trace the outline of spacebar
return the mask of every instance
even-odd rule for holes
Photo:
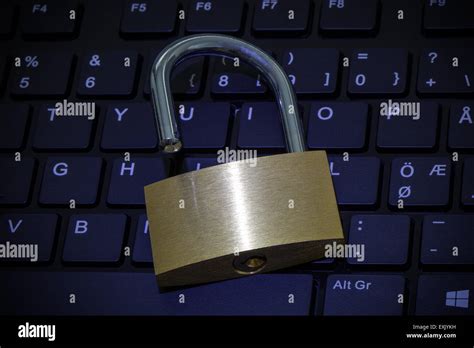
[[[0,272],[0,315],[308,315],[311,298],[312,276],[297,274],[268,274],[254,276],[160,293],[153,273],[76,272]]]

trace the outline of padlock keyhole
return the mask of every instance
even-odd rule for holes
[[[265,266],[267,261],[265,256],[256,255],[250,257],[242,255],[234,258],[233,266],[236,271],[241,274],[253,274],[258,272],[262,270]]]

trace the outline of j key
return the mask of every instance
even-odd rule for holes
[[[241,148],[266,149],[278,149],[283,150],[285,147],[285,141],[280,117],[275,103],[244,103],[239,114],[239,127],[237,145]]]
[[[132,261],[138,263],[147,263],[151,264],[153,262],[152,255],[151,245],[149,231],[149,223],[147,218],[145,214],[141,214],[139,217],[138,223],[136,228],[134,245],[132,257]]]
[[[177,111],[179,123],[183,140],[183,147],[187,149],[216,149],[224,147],[226,145],[230,116],[230,104],[223,102],[216,102],[200,103],[183,103],[178,105]]]
[[[474,158],[469,158],[464,161],[462,191],[461,196],[462,204],[466,206],[474,206]]]
[[[446,265],[453,264],[474,264],[474,235],[472,232],[474,228],[474,216],[464,215],[429,215],[424,218],[423,224],[421,254],[421,263],[426,264]]]
[[[448,94],[472,94],[474,91],[474,66],[471,64],[474,59],[474,50],[466,49],[424,49],[421,54],[419,62],[417,89],[420,94],[430,95],[431,94],[441,95]]]
[[[324,32],[334,34],[351,32],[356,33],[369,33],[375,31],[377,24],[378,0],[353,0],[349,1],[339,0],[323,0],[322,3],[320,23],[320,29]]]
[[[18,149],[22,147],[27,123],[29,118],[29,106],[25,104],[4,104],[0,106],[0,149]]]
[[[84,150],[88,148],[90,141],[92,128],[97,111],[94,106],[91,110],[90,116],[84,115],[57,115],[57,112],[61,109],[57,109],[55,105],[48,105],[44,104],[39,107],[33,143],[34,148],[39,149],[47,149],[51,150],[62,149],[73,149]]]
[[[462,32],[465,33],[474,30],[474,7],[471,0],[424,0],[424,29],[429,32],[438,33]]]
[[[402,265],[407,264],[410,238],[410,217],[403,215],[354,215],[351,220],[351,224],[348,243],[351,245],[364,245],[364,252],[357,256],[348,258],[349,264],[386,265]]]
[[[4,245],[8,242],[13,245],[37,245],[37,251],[33,249],[27,259],[23,258],[15,258],[5,259],[8,261],[48,262],[51,258],[51,254],[56,233],[56,229],[58,218],[56,214],[6,214],[0,216],[0,244]]]
[[[304,33],[308,27],[308,18],[310,11],[310,4],[309,0],[301,0],[296,2],[291,0],[260,0],[256,2],[252,29],[258,33],[268,33],[297,34]]]
[[[13,95],[18,96],[62,96],[66,94],[70,77],[72,60],[73,56],[67,53],[59,53],[61,52],[36,54],[32,53],[16,56],[13,61],[12,69],[10,79],[10,90]]]
[[[376,204],[378,200],[379,190],[379,180],[381,168],[381,164],[379,159],[374,157],[351,157],[349,161],[344,161],[341,156],[329,156],[329,162],[332,178],[334,183],[337,201],[340,206],[372,206]]]
[[[177,15],[177,3],[173,1],[160,2],[148,0],[134,1],[136,0],[127,0],[124,5],[122,14],[121,27],[121,34],[130,35],[142,38],[145,35],[149,35],[166,33],[170,33],[174,31]]]
[[[450,181],[451,167],[450,160],[446,158],[399,158],[392,161],[392,166],[390,184],[389,204],[394,207],[399,207],[401,202],[404,207],[444,207],[448,205],[450,200]]]
[[[39,199],[40,204],[70,204],[70,200],[74,200],[76,204],[83,205],[91,205],[96,203],[102,166],[102,159],[94,157],[53,157],[48,159],[44,169],[43,179]]]
[[[210,167],[219,164],[216,158],[191,157],[187,157],[183,159],[182,172],[186,172],[198,170]]]
[[[3,1],[0,5],[0,38],[3,37],[9,36],[11,34],[14,17],[14,7],[12,3],[7,2]]]
[[[309,119],[308,128],[308,138],[307,142],[310,149],[360,149],[365,146],[368,115],[368,106],[366,103],[352,102],[348,103],[312,103]]]
[[[85,96],[99,96],[103,97],[114,96],[130,96],[134,91],[135,85],[138,56],[136,52],[128,51],[94,51],[84,56],[83,60],[82,67],[77,89],[77,94]]]
[[[378,95],[394,94],[393,95],[406,93],[407,85],[408,52],[404,49],[388,49],[370,48],[372,49],[358,50],[352,56],[349,75],[348,92],[355,95],[367,94]]]
[[[267,88],[263,82],[260,74],[246,63],[242,61],[238,61],[238,65],[236,67],[235,61],[225,57],[213,59],[213,72],[211,78],[211,92],[216,95],[223,95],[231,97],[242,96],[246,96],[250,94],[262,94],[266,92]]]
[[[101,146],[103,149],[114,150],[139,149],[154,149],[157,145],[157,135],[154,117],[152,108],[149,103],[130,103],[128,104],[110,104],[107,109],[106,118],[102,138]]]
[[[0,288],[0,315],[114,315],[267,315],[309,315],[313,282],[312,275],[300,274],[266,274],[203,285],[172,291],[160,292],[154,273],[82,272],[38,272],[22,273],[20,283],[18,272],[1,273],[0,277],[7,284],[19,284]],[[69,298],[72,292],[81,300],[80,306],[71,305]],[[180,301],[183,297],[187,302],[183,305]],[[288,300],[294,297],[294,301]]]
[[[451,105],[450,112],[448,143],[449,147],[453,149],[470,149],[474,148],[474,103],[459,103]]]
[[[63,0],[59,1],[49,0],[43,0],[41,1],[28,1],[22,6],[20,16],[22,32],[26,35],[30,36],[42,36],[69,37],[73,35],[77,28],[80,17],[79,8],[77,0]]]
[[[22,158],[21,161],[14,161],[12,157],[0,158],[0,171],[2,179],[0,181],[0,206],[14,204],[23,205],[28,202],[35,164],[34,158]]]
[[[156,157],[133,157],[130,161],[126,162],[120,159],[115,159],[112,170],[111,178],[107,200],[108,203],[114,205],[143,205],[145,204],[143,187],[166,178],[168,174],[168,165],[163,159]]]
[[[411,148],[426,149],[433,149],[437,143],[437,139],[439,119],[439,107],[437,103],[427,102],[422,102],[398,101],[383,102],[379,110],[379,116],[377,139],[377,147],[385,149],[407,149]]]
[[[330,48],[297,48],[284,52],[281,60],[283,67],[288,74],[289,78],[292,83],[297,94],[320,94],[318,93],[332,94],[336,92],[338,76],[339,59],[340,55],[338,50]]]
[[[424,274],[419,277],[416,304],[416,315],[474,315],[474,274],[460,274]]]
[[[68,262],[92,262],[115,263],[120,260],[127,219],[125,214],[86,214],[84,215],[74,215],[70,217],[63,253],[63,261]]]
[[[243,0],[237,0],[232,1],[224,0],[209,0],[205,1],[197,0],[193,0],[189,2],[187,14],[187,19],[186,30],[191,33],[202,32],[220,32],[235,33],[241,30],[243,8]]]
[[[201,91],[205,81],[203,81],[203,73],[206,63],[205,57],[199,56],[191,57],[181,62],[173,68],[171,79],[171,89],[173,94],[184,96],[193,96],[197,94]],[[148,64],[146,78],[146,82],[144,88],[144,94],[149,97],[150,93],[150,76],[149,72],[155,59],[160,51],[159,49],[157,50],[152,50]]]
[[[333,274],[328,277],[327,281],[324,314],[329,316],[338,315],[360,315],[364,316],[377,315],[383,316],[390,315],[402,315],[405,289],[405,281],[403,277],[398,275],[339,275]]]

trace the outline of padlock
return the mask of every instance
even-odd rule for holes
[[[304,137],[298,111],[296,98],[286,74],[274,59],[262,50],[240,39],[222,35],[203,34],[185,37],[166,47],[156,58],[151,73],[151,91],[161,148],[168,153],[179,152],[181,145],[170,86],[171,70],[176,63],[191,55],[213,54],[242,59],[255,67],[265,78],[274,91],[281,115],[287,148],[290,153],[261,157],[257,159],[256,165],[249,165],[248,161],[230,162],[168,178],[145,187],[145,196],[155,274],[160,287],[179,286],[215,281],[275,270],[307,262],[324,257],[326,245],[342,242],[344,238],[326,153],[322,151],[305,152]]]

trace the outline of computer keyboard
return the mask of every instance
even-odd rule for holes
[[[474,314],[474,83],[474,4],[469,0],[129,0],[46,0],[0,2],[0,244],[38,244],[38,262],[0,258],[0,314],[91,315],[451,315]],[[262,76],[244,62],[214,56],[189,58],[174,69],[171,81],[184,145],[182,154],[168,157],[160,153],[150,97],[149,74],[155,56],[170,42],[185,35],[202,32],[235,35],[270,52],[287,72],[299,100],[309,150],[326,149],[347,242],[365,246],[365,257],[331,258],[272,273],[167,291],[159,290],[154,276],[143,187],[173,175],[216,165],[218,149],[257,149],[260,156],[285,152],[285,142],[277,106]],[[92,117],[59,117],[54,114],[56,102],[96,103]],[[383,115],[383,104],[398,102],[420,107],[412,116]]]

